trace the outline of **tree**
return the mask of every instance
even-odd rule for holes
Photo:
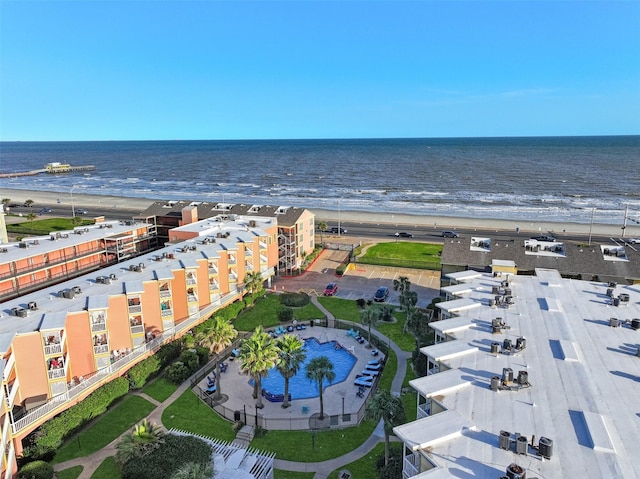
[[[1,201],[3,208],[5,212],[8,211],[8,205],[11,201],[11,199],[9,198],[3,198]]]
[[[289,334],[285,334],[276,340],[276,344],[279,350],[279,359],[277,365],[278,370],[285,380],[284,396],[282,408],[289,408],[288,394],[290,378],[296,375],[300,367],[306,358],[306,353],[304,350],[304,341],[297,336]]]
[[[211,464],[204,464],[192,462],[188,462],[177,469],[169,479],[214,479],[214,470]]]
[[[24,206],[26,206],[30,208],[31,211],[32,209],[32,207],[34,203],[35,202],[31,199],[27,199],[24,204]]]
[[[122,465],[135,458],[142,457],[158,447],[164,440],[164,433],[160,427],[144,419],[141,423],[136,425],[131,433],[122,437],[116,446],[117,453],[115,457],[117,462]]]
[[[219,354],[225,349],[231,345],[233,341],[237,336],[238,332],[229,321],[220,316],[213,316],[207,322],[208,326],[202,331],[196,334],[195,340],[199,345],[208,349],[210,354]],[[215,366],[216,378],[216,390],[214,394],[214,399],[220,399],[222,394],[221,391],[221,379],[220,362],[218,361]]]
[[[80,226],[83,222],[83,220],[81,217],[77,216],[73,216],[71,219],[71,222],[74,227]]]
[[[262,288],[263,279],[260,271],[253,272],[249,272],[245,275],[245,279],[244,281],[246,290],[248,291],[250,295],[251,301],[250,305],[253,306],[255,294],[261,290]]]
[[[243,340],[238,357],[241,363],[241,370],[251,376],[254,381],[254,389],[253,396],[256,401],[256,408],[263,408],[262,395],[261,379],[267,376],[269,370],[275,366],[279,359],[279,350],[269,334],[265,332],[261,326],[258,326],[252,336]]]
[[[321,221],[317,223],[317,228],[319,231],[321,235],[321,243],[323,243],[323,234],[328,228],[327,222]]]
[[[393,289],[399,292],[399,295],[401,296],[406,292],[410,291],[411,283],[407,276],[401,276],[393,280]]]
[[[380,308],[369,305],[368,307],[360,311],[362,324],[368,327],[368,343],[367,347],[371,347],[371,328],[376,326],[379,322],[381,320],[382,312]]]
[[[318,385],[320,404],[320,413],[319,418],[320,420],[324,419],[323,398],[323,381],[325,378],[331,383],[335,378],[334,365],[327,356],[318,356],[310,361],[306,367],[306,376],[309,380],[316,381]]]
[[[37,215],[33,213],[30,213],[26,215],[27,221],[29,222],[30,228],[30,230],[33,226],[32,225],[33,221],[37,218]]]
[[[406,290],[399,296],[399,300],[401,307],[406,311],[406,319],[405,324],[403,329],[405,333],[408,331],[408,326],[412,321],[412,317],[417,311],[416,305],[418,298],[416,291],[410,291]]]
[[[406,419],[403,403],[400,397],[394,395],[388,390],[378,390],[366,406],[365,414],[365,418],[376,421],[383,420],[385,437],[385,465],[388,465],[389,459],[389,438],[393,431],[393,427],[404,423]]]

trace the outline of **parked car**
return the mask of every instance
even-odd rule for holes
[[[636,238],[631,238],[626,241],[630,244],[640,244],[640,237]]]
[[[543,235],[538,235],[531,238],[531,239],[539,241],[550,242],[555,242],[556,240],[556,238],[550,235],[542,234]]]
[[[455,231],[451,231],[447,230],[446,231],[442,231],[441,236],[447,238],[456,238],[459,236]]]
[[[388,298],[389,294],[389,289],[386,287],[379,287],[374,296],[374,301],[379,302],[383,302]]]
[[[338,289],[338,285],[334,282],[328,284],[324,291],[324,296],[333,296],[337,293]]]
[[[336,227],[332,227],[331,229],[331,233],[336,234],[345,234],[347,233],[347,229],[340,227],[341,228]]]
[[[413,234],[408,232],[396,232],[395,235],[396,237],[400,237],[413,238]]]

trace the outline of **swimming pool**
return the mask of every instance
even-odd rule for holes
[[[304,347],[307,357],[295,376],[289,379],[289,391],[292,400],[317,397],[319,394],[317,383],[306,378],[306,365],[314,358],[320,356],[327,356],[334,365],[335,380],[330,383],[325,379],[323,382],[323,388],[345,381],[356,362],[356,357],[346,350],[341,347],[336,348],[336,341],[332,341],[324,343],[320,343],[314,338],[307,338]],[[268,376],[262,379],[262,389],[272,394],[284,395],[284,378],[275,367],[269,371]]]

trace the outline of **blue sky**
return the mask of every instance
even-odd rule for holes
[[[640,134],[640,2],[636,1],[429,1],[180,1],[60,1],[0,0],[0,140],[89,140],[434,137]]]

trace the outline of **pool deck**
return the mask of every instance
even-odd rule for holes
[[[295,334],[304,339],[314,337],[321,343],[329,342],[335,340],[356,357],[356,361],[345,381],[334,383],[323,389],[324,413],[329,416],[343,414],[357,414],[371,389],[367,388],[362,398],[356,395],[360,388],[354,384],[355,377],[361,374],[368,362],[374,359],[383,361],[384,355],[380,352],[377,357],[372,356],[372,349],[367,347],[367,342],[360,344],[344,330],[314,326],[303,330],[296,330],[291,334]],[[240,362],[236,360],[232,361],[226,360],[228,367],[226,372],[221,374],[221,393],[229,398],[222,405],[231,410],[243,411],[246,405],[246,413],[254,416],[256,400],[252,396],[253,388],[249,383],[249,377],[240,371]],[[290,401],[290,408],[282,409],[282,402],[271,402],[263,398],[263,408],[258,411],[259,415],[268,420],[279,419],[283,420],[306,417],[310,417],[320,411],[320,402],[319,397],[303,399],[294,399]],[[207,386],[207,378],[198,384],[204,390]],[[304,374],[303,370],[297,374]]]

